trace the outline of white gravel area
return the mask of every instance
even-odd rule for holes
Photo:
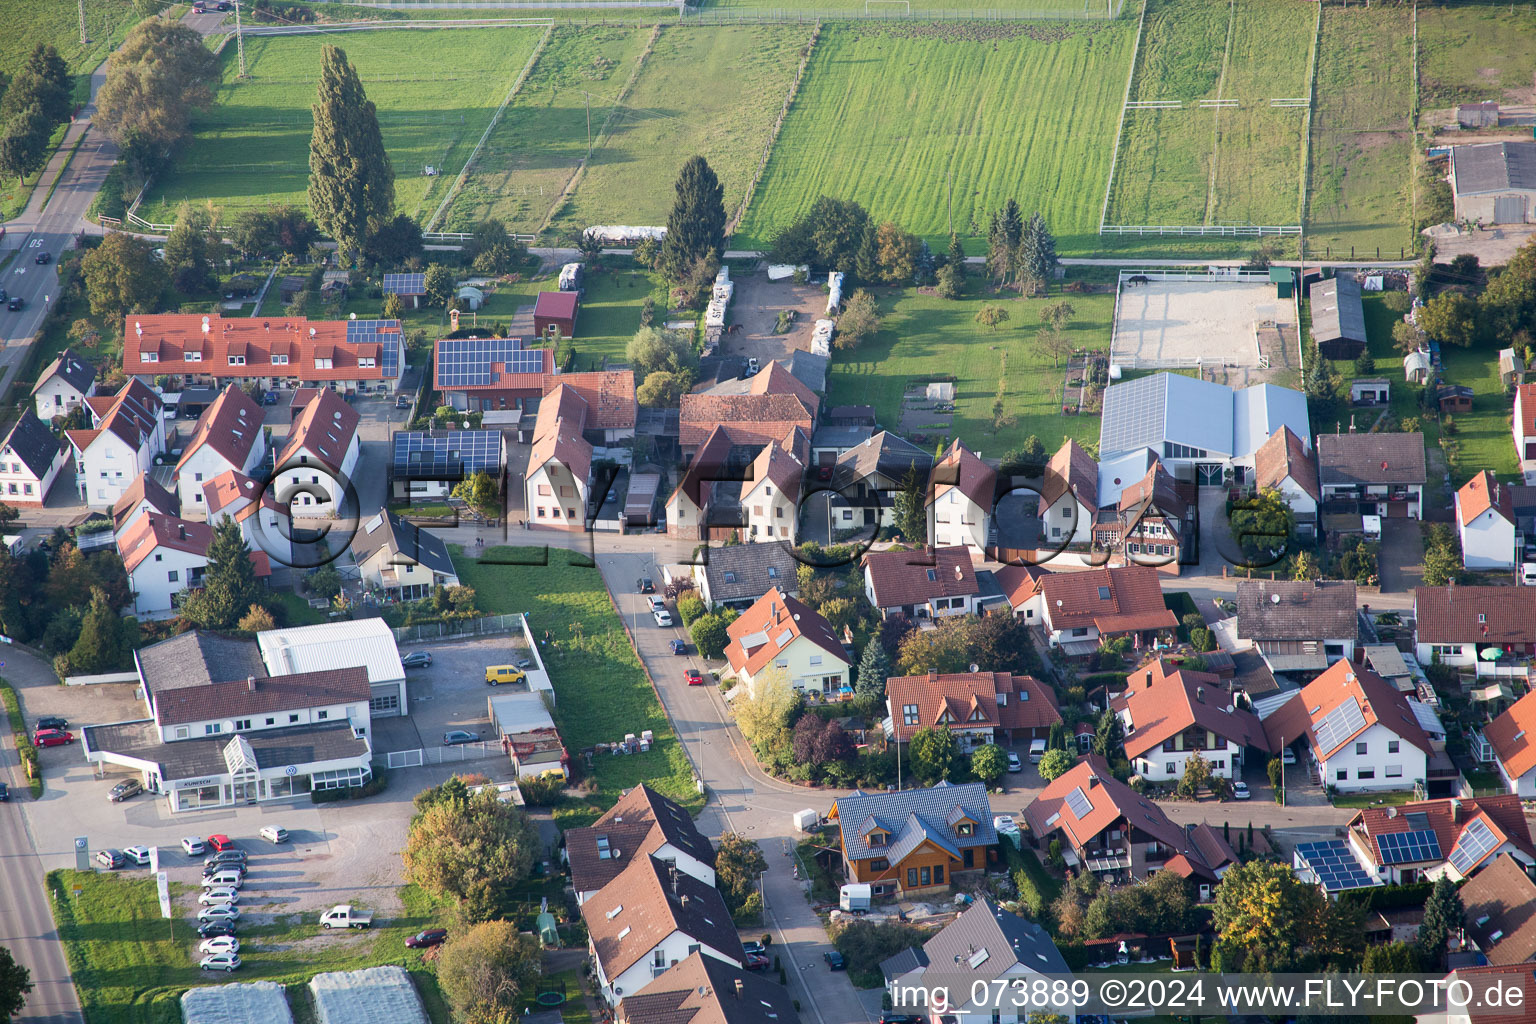
[[[386,966],[356,971],[323,973],[315,976],[310,983],[320,1024],[427,1024],[427,1018],[419,996],[408,973],[399,966]]]
[[[294,1020],[286,999],[284,988],[276,983],[264,982],[240,983],[190,989],[181,997],[183,1024],[293,1024]]]
[[[1212,277],[1209,281],[1181,281],[1153,279],[1145,283],[1121,283],[1117,298],[1117,315],[1111,347],[1111,363],[1127,366],[1192,365],[1196,358],[1213,365],[1258,366],[1260,359],[1253,326],[1260,321],[1294,322],[1296,318],[1293,300],[1277,298],[1275,284]]]

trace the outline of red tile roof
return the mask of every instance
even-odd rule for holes
[[[1416,638],[1419,643],[1528,643],[1536,634],[1536,588],[1519,587],[1459,586],[1448,587],[1419,587],[1415,589]]]
[[[1527,966],[1487,965],[1455,969],[1446,978],[1469,982],[1476,1007],[1468,1019],[1478,1024],[1532,1024],[1532,1007],[1536,1007],[1536,974]],[[1494,1004],[1488,999],[1494,991],[1499,991],[1502,1005],[1510,1008],[1506,1013],[1493,1008]],[[1430,1016],[1423,1019],[1449,1019],[1444,1017]],[[1521,998],[1517,1004],[1513,997],[1517,992]]]
[[[1363,725],[1352,733],[1340,737],[1331,749],[1318,751],[1324,761],[1377,722],[1393,733],[1417,747],[1427,755],[1432,752],[1429,740],[1403,695],[1374,672],[1342,659],[1322,673],[1262,721],[1271,750],[1277,750],[1306,733],[1314,747],[1318,746],[1316,728],[1331,712],[1351,699],[1356,701],[1362,713]]]
[[[1521,698],[1484,728],[1483,733],[1510,777],[1517,778],[1536,768],[1536,691],[1532,691]]]
[[[750,493],[760,483],[766,480],[778,488],[782,495],[797,501],[803,481],[805,466],[775,440],[762,450],[753,463],[749,480],[743,487],[743,495]]]
[[[152,553],[159,548],[166,548],[187,553],[206,556],[213,532],[209,523],[191,521],[172,516],[147,513],[138,518],[116,541],[127,572],[132,573]]]
[[[788,597],[775,586],[731,623],[728,629],[729,642],[724,652],[734,670],[755,676],[797,638],[803,637],[846,665],[848,657],[828,620],[797,599]]]
[[[1322,501],[1316,461],[1306,449],[1304,442],[1288,427],[1273,434],[1255,451],[1255,482],[1259,488],[1278,488],[1287,477],[1291,478],[1298,486],[1315,500]]]
[[[766,444],[770,441],[783,439],[795,426],[809,434],[815,421],[811,409],[794,393],[725,395],[687,394],[680,398],[680,444],[685,447],[700,446],[717,426],[727,426],[738,443]]]
[[[1046,614],[1054,631],[1092,626],[1104,634],[1178,627],[1178,617],[1165,606],[1158,569],[1150,566],[1126,566],[1065,573],[1050,573],[1039,579],[1039,589],[1044,595]]]
[[[1094,459],[1073,439],[1069,438],[1052,457],[1047,464],[1040,492],[1040,507],[1042,511],[1051,506],[1064,494],[1071,492],[1080,504],[1091,510],[1097,509],[1098,466]]]
[[[676,931],[741,962],[744,956],[740,939],[718,888],[671,868],[652,855],[636,858],[614,880],[585,901],[581,908],[593,949],[606,977],[613,979],[640,961]]]
[[[114,396],[96,396],[86,399],[86,403],[96,415],[96,430],[66,430],[66,435],[78,451],[84,452],[102,433],[111,432],[135,450],[143,446],[156,428],[163,411],[163,403],[154,391],[138,380],[132,380]]]
[[[956,486],[969,500],[991,513],[996,482],[996,472],[977,455],[956,440],[935,465],[932,472],[932,494],[929,501],[934,502],[951,488]]]
[[[1485,512],[1493,508],[1507,522],[1514,523],[1515,517],[1510,486],[1498,484],[1491,471],[1483,470],[1465,483],[1458,491],[1456,497],[1456,505],[1461,525],[1469,525]]]
[[[791,373],[784,364],[776,360],[770,360],[749,382],[748,393],[756,395],[781,394],[791,394],[797,397],[809,412],[813,420],[818,412],[820,399],[811,389]]]
[[[1525,383],[1518,386],[1517,397],[1521,413],[1521,437],[1536,437],[1536,383]]]
[[[360,419],[357,411],[335,392],[328,389],[322,389],[316,398],[304,405],[275,464],[280,470],[302,453],[309,454],[334,473],[339,473],[347,451],[356,432]]]
[[[313,381],[383,379],[381,346],[378,342],[347,343],[347,321],[310,321],[302,317],[228,318],[187,314],[128,315],[125,319],[123,363],[125,373],[132,375],[195,373],[221,377],[273,376]],[[398,321],[380,321],[377,333],[400,335]],[[315,356],[332,358],[331,369],[316,369]],[[358,365],[360,357],[372,357],[376,365],[365,368]],[[230,366],[229,355],[245,356],[243,365]],[[186,361],[184,355],[190,352],[202,353],[200,361]],[[144,361],[143,353],[157,353],[158,361]],[[288,362],[273,364],[272,356],[287,356]]]
[[[578,893],[600,889],[620,873],[632,860],[652,854],[668,844],[705,864],[713,865],[716,857],[711,843],[698,829],[686,810],[642,784],[629,790],[591,826],[567,830],[564,835],[574,888]]]
[[[161,726],[332,705],[367,702],[370,697],[370,685],[366,668],[349,667],[287,675],[256,677],[157,691],[154,699],[156,719]]]
[[[1127,679],[1127,690],[1111,704],[1117,712],[1129,712],[1133,727],[1123,739],[1128,757],[1139,757],[1189,728],[1196,726],[1243,747],[1251,746],[1270,749],[1261,721],[1250,711],[1233,707],[1231,696],[1215,674],[1178,669],[1159,658],[1130,673]]]
[[[573,388],[558,386],[542,399],[535,423],[534,436],[526,473],[530,475],[553,459],[568,470],[584,486],[590,473],[592,446],[581,437],[589,406]]]
[[[634,429],[637,417],[634,374],[631,370],[550,374],[543,381],[544,394],[548,394],[562,384],[580,395],[588,405],[586,429],[599,430]]]
[[[244,522],[260,507],[265,507],[287,516],[289,511],[287,507],[278,502],[271,489],[263,486],[259,481],[233,470],[228,470],[204,484],[205,505],[210,518],[227,508],[239,505],[233,515],[237,521]]]
[[[1052,691],[1031,676],[997,672],[979,672],[893,677],[887,680],[887,693],[899,742],[905,742],[921,729],[949,725],[959,728],[999,728],[1013,730],[1043,728],[1062,721]],[[918,724],[906,725],[900,708],[914,704],[918,706]],[[947,711],[951,722],[941,721]],[[1006,702],[999,704],[1000,694]]]
[[[113,506],[114,529],[121,529],[131,510],[141,502],[147,502],[151,511],[164,515],[173,515],[179,511],[179,498],[154,481],[147,471],[138,475]]]
[[[1522,864],[1508,854],[1502,854],[1465,884],[1459,893],[1465,911],[1463,922],[1470,936],[1492,965],[1521,965],[1536,959],[1536,885],[1527,874]],[[1480,1024],[1484,1018],[1480,1015],[1475,1018]]]
[[[537,294],[534,309],[534,316],[568,320],[575,317],[578,304],[578,294],[572,291],[558,291],[554,292],[542,291]]]
[[[898,550],[870,551],[863,561],[874,593],[876,608],[892,608],[923,604],[936,598],[965,597],[976,595],[979,589],[969,549],[962,545],[928,550],[924,552]]]
[[[205,445],[211,448],[223,459],[237,469],[243,468],[253,446],[262,433],[263,411],[238,385],[230,384],[200,416],[192,439],[185,447],[177,466],[178,473],[191,457]]]
[[[1157,841],[1187,854],[1195,853],[1183,830],[1169,819],[1157,805],[1114,778],[1106,761],[1097,755],[1089,754],[1070,770],[1052,782],[1025,809],[1024,813],[1035,837],[1042,841],[1058,829],[1065,834],[1074,848],[1083,849],[1098,835],[1121,821],[1152,836]],[[1066,798],[1078,788],[1089,800],[1090,810],[1081,819],[1074,813]]]
[[[994,571],[994,578],[1008,598],[1010,605],[1016,609],[1031,597],[1038,593],[1040,582],[1045,576],[1051,575],[1050,571],[1038,565],[1023,565],[1011,564]]]
[[[1448,858],[1464,831],[1475,820],[1482,820],[1502,841],[1485,852],[1484,860],[1506,839],[1531,858],[1536,859],[1536,852],[1519,798],[1510,793],[1488,797],[1434,800],[1413,802],[1394,807],[1374,807],[1361,810],[1350,822],[1350,827],[1362,841],[1378,865],[1384,863],[1378,838],[1387,834],[1417,831],[1427,827],[1435,833],[1443,859]],[[1423,816],[1427,823],[1409,820],[1410,814]]]

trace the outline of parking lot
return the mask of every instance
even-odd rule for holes
[[[491,665],[514,664],[530,656],[521,634],[400,646],[402,658],[416,651],[428,651],[434,660],[430,667],[408,669],[407,683],[410,705],[410,717],[373,720],[375,753],[442,745],[444,733],[455,730],[469,731],[488,741],[497,740],[488,717],[486,698],[500,692],[513,692],[527,687],[490,687],[485,681],[485,669]]]

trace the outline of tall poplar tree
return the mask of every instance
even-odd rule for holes
[[[723,189],[715,173],[702,156],[694,156],[687,161],[680,172],[676,184],[676,197],[667,224],[667,233],[662,246],[661,259],[664,272],[673,282],[683,279],[699,259],[706,257],[711,250],[723,255],[726,217],[723,202]]]
[[[366,239],[389,219],[394,207],[394,172],[382,141],[375,105],[367,99],[359,77],[342,49],[328,44],[324,47],[317,103],[312,107],[314,126],[310,149],[309,203],[316,222],[336,239],[343,256],[359,254]]]

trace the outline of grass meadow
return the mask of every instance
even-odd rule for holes
[[[1106,221],[1112,224],[1293,224],[1299,221],[1305,108],[1270,106],[1270,100],[1307,97],[1315,11],[1283,0],[1150,0],[1134,74],[1132,96],[1137,101],[1178,101],[1180,109],[1133,109],[1126,112]],[[1237,108],[1199,108],[1201,100],[1237,100]]]
[[[600,134],[594,119],[594,150],[572,194],[554,215],[550,225],[561,235],[573,237],[589,224],[664,224],[673,201],[676,174],[691,156],[704,155],[722,183],[727,214],[741,204],[813,31],[809,24],[712,28],[670,27],[661,29],[630,90]]]
[[[1420,104],[1425,110],[1469,102],[1492,100],[1507,103],[1531,103],[1533,98],[1531,54],[1536,52],[1536,22],[1528,3],[1456,3],[1443,6],[1425,4],[1418,7]]]
[[[1324,7],[1317,73],[1317,94],[1312,124],[1307,225],[1309,247],[1346,255],[1353,249],[1362,254],[1413,247],[1408,196],[1413,146],[1412,119],[1412,9],[1394,5]]]
[[[158,177],[138,214],[149,221],[169,223],[180,201],[209,202],[230,212],[271,202],[305,205],[312,117],[323,44],[339,42],[358,71],[370,99],[376,104],[384,141],[396,173],[396,208],[409,214],[426,215],[446,191],[543,33],[541,28],[506,28],[459,31],[369,31],[344,36],[316,35],[247,38],[246,53],[251,79],[238,80],[234,46],[223,52],[223,79],[213,108],[194,122],[195,138],[174,169]],[[452,56],[448,61],[423,60],[433,52]],[[421,173],[428,164],[440,172],[432,178]]]
[[[826,399],[829,404],[872,404],[880,423],[899,423],[903,392],[910,384],[953,376],[955,383],[955,414],[949,432],[986,456],[1000,456],[1033,433],[1052,451],[1066,437],[1097,442],[1100,421],[1097,415],[1066,415],[1061,412],[1064,374],[1035,344],[1041,306],[1064,299],[1077,311],[1068,331],[1077,349],[1108,349],[1114,294],[1056,294],[1040,299],[1020,299],[1015,293],[979,296],[981,286],[973,277],[967,298],[951,302],[917,289],[874,289],[884,318],[880,331],[851,353],[834,349]],[[997,390],[1002,355],[1007,354],[1007,380],[1003,411],[1015,421],[997,432],[993,430],[992,406]],[[1009,312],[1009,320],[994,332],[975,324],[974,315],[985,305],[1000,305]]]
[[[984,236],[987,217],[1010,197],[1044,214],[1064,254],[1092,250],[1135,26],[1124,20],[1108,24],[830,25],[824,28],[805,78],[733,245],[759,248],[824,194],[860,201],[877,220],[893,220],[942,249],[951,227],[962,236]]]
[[[19,69],[38,42],[54,45],[74,75],[86,74],[104,61],[112,48],[139,19],[132,0],[92,0],[86,6],[87,43],[81,44],[78,5],[58,0],[6,0],[0,7],[0,71],[9,76]]]

